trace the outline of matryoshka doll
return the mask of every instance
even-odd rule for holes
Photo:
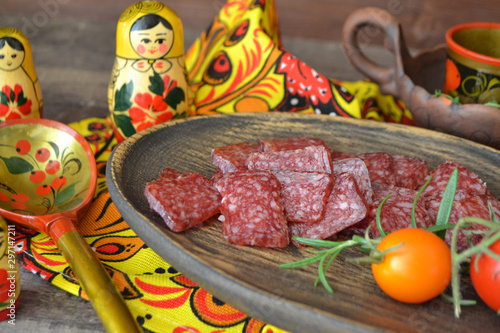
[[[19,301],[20,289],[20,276],[19,267],[13,249],[13,237],[9,237],[9,235],[14,236],[15,232],[15,228],[9,228],[5,220],[0,216],[0,321],[5,320],[15,320],[17,306]]]
[[[43,102],[42,95],[38,79],[34,67],[32,55],[31,45],[27,37],[20,31],[14,28],[8,27],[0,28],[0,121],[4,121],[12,119],[31,118],[41,118],[43,114]]]
[[[131,6],[122,14],[117,25],[116,48],[116,56],[108,90],[108,102],[111,119],[117,139],[121,141],[146,128],[169,120],[189,116],[189,96],[187,74],[185,67],[183,32],[181,20],[173,10],[158,1],[142,1]]]

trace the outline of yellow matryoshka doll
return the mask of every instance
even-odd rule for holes
[[[118,141],[122,141],[128,137],[146,128],[169,120],[189,116],[189,96],[187,74],[185,67],[183,26],[180,19],[175,12],[165,5],[157,1],[142,1],[131,6],[122,14],[117,25],[116,48],[116,56],[108,90],[108,102],[111,118]]]
[[[19,267],[13,249],[12,243],[14,239],[15,228],[10,228],[4,219],[0,215],[0,321],[5,320],[11,321],[11,324],[15,323],[16,311],[19,299],[20,289],[20,278]]]
[[[32,55],[31,45],[27,37],[20,31],[14,28],[8,27],[0,28],[0,121],[24,118],[41,118],[43,114],[43,102],[42,95],[38,79],[34,67]]]

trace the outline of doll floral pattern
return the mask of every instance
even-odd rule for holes
[[[26,118],[30,116],[32,112],[32,101],[24,96],[24,93],[21,85],[16,84],[13,88],[7,85],[3,86],[0,92],[0,118],[4,118],[7,120],[15,119]]]
[[[133,97],[133,81],[127,84],[123,84],[121,88],[116,91],[115,96],[114,121],[127,137],[132,135],[144,129],[152,126],[175,118],[179,118],[187,116],[186,112],[180,113],[177,112],[179,104],[185,100],[185,93],[183,89],[178,86],[178,82],[174,80],[168,75],[161,76],[155,72],[154,75],[149,77],[150,84],[147,91],[142,93],[136,93]]]

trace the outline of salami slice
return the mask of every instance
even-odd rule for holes
[[[289,242],[289,236],[287,223],[284,213],[284,209],[280,193],[280,184],[276,177],[269,171],[237,171],[239,172],[226,173],[215,185],[222,196],[221,211],[223,218],[223,236],[229,243],[239,245],[248,245],[266,247],[285,247]]]
[[[324,218],[317,222],[309,224],[301,223],[289,223],[289,230],[292,237],[295,236],[319,239],[325,239],[359,222],[367,215],[367,207],[363,197],[359,191],[353,176],[347,173],[343,173],[336,177],[334,186],[328,199]]]
[[[180,232],[199,224],[218,213],[221,201],[221,197],[210,180],[198,173],[188,173],[179,176],[173,179],[164,178],[160,178],[147,184],[145,190],[145,195],[152,210],[159,214],[163,219],[166,225],[174,232]]]
[[[175,179],[178,177],[183,175],[183,173],[175,169],[171,168],[164,168],[161,172],[158,178],[158,179],[169,180]]]
[[[321,173],[295,172],[291,171],[273,171],[273,173],[279,181],[281,185],[281,196],[283,200],[284,208],[287,221],[310,223],[316,222],[324,216],[326,202],[329,196],[333,186],[333,178],[331,174]]]
[[[374,198],[373,202],[370,206],[370,210],[367,219],[370,225],[370,231],[373,237],[380,237],[380,233],[376,224],[376,216],[377,210],[380,204],[386,197],[390,195],[389,199],[387,199],[382,207],[381,214],[381,223],[382,227],[386,233],[392,232],[404,228],[412,226],[411,216],[414,199],[418,192],[410,189],[377,184],[373,186]],[[419,196],[415,209],[415,214],[416,222],[418,227],[429,227],[434,224],[427,212],[425,205],[425,200]]]
[[[356,156],[364,161],[370,174],[371,183],[383,184],[392,186],[396,186],[396,179],[394,171],[393,161],[391,155],[387,153],[381,152],[374,153],[367,153],[357,154]]]
[[[485,193],[484,195],[475,196],[454,202],[449,221],[450,224],[456,224],[460,218],[470,216],[478,217],[483,219],[490,220],[488,204],[488,197]],[[462,251],[468,248],[469,246],[468,236],[464,235],[463,230],[487,230],[488,228],[474,223],[470,228],[465,228],[458,230],[456,246],[456,251]],[[451,247],[453,233],[454,231],[451,229],[446,231],[445,242]],[[482,239],[482,235],[472,235],[471,240],[472,244],[477,244]]]
[[[338,160],[350,158],[355,158],[356,156],[355,154],[345,153],[347,152],[332,151],[332,160]]]
[[[323,146],[328,147],[322,139],[310,137],[292,137],[288,138],[264,139],[259,140],[260,150],[265,152],[270,151],[279,151],[290,150],[303,149],[310,146]]]
[[[311,172],[332,173],[331,158],[330,152],[323,146],[310,146],[303,149],[280,151],[275,151],[251,153],[246,162],[248,169],[253,170],[283,170],[301,172]]]
[[[413,190],[418,188],[423,185],[429,173],[429,169],[426,161],[421,159],[408,156],[400,154],[392,154],[393,164],[395,174],[396,186],[408,188]]]
[[[229,145],[213,148],[211,155],[211,162],[216,166],[224,173],[229,172],[242,171],[247,169],[245,162],[250,154],[259,151],[259,145],[254,143],[246,142],[235,144]]]
[[[455,198],[456,202],[473,196],[485,194],[487,189],[486,184],[475,174],[461,165],[448,159],[446,162],[441,164],[433,170],[430,174],[432,178],[428,185],[422,193],[426,201],[426,207],[433,221],[435,220],[441,202],[442,196],[445,190],[452,172],[456,169],[458,169],[458,183]]]
[[[369,172],[364,161],[358,158],[346,158],[344,159],[332,160],[333,172],[335,176],[342,173],[348,173],[352,175],[355,180],[359,190],[368,204],[372,203],[373,190],[372,189]]]

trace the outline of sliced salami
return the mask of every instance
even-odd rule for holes
[[[158,179],[169,180],[175,179],[180,176],[184,174],[183,173],[175,169],[171,168],[164,168],[161,172],[158,178]]]
[[[145,188],[145,195],[152,210],[160,215],[169,229],[175,232],[180,232],[199,224],[218,213],[221,200],[222,199],[210,180],[198,173],[187,173],[172,179],[164,177],[148,183]]]
[[[317,239],[325,239],[359,222],[367,215],[367,207],[363,196],[360,194],[353,176],[347,173],[343,173],[336,177],[334,186],[328,199],[324,218],[317,222],[309,224],[301,223],[289,223],[289,229],[291,237],[296,236]]]
[[[367,218],[369,222],[371,234],[375,237],[380,237],[380,233],[376,224],[376,216],[377,210],[380,204],[386,197],[390,195],[389,199],[386,200],[381,210],[381,226],[386,233],[392,232],[402,228],[411,227],[412,225],[411,217],[413,204],[418,191],[405,188],[383,185],[378,184],[373,186],[374,194],[374,200],[370,207],[369,214]],[[433,222],[427,212],[424,199],[419,197],[415,209],[415,217],[417,226],[421,228],[433,226]]]
[[[364,161],[358,158],[345,158],[345,159],[332,160],[333,173],[336,175],[344,173],[348,173],[353,176],[357,184],[359,190],[362,194],[365,200],[368,204],[372,203],[373,192],[371,184],[369,172]]]
[[[301,172],[309,172],[332,173],[331,158],[330,152],[323,146],[310,146],[303,149],[280,151],[259,152],[250,154],[246,162],[248,169],[253,170],[283,170]]]
[[[433,221],[436,218],[443,194],[445,190],[452,172],[456,169],[458,169],[458,181],[455,199],[457,201],[463,200],[476,195],[482,195],[486,193],[486,185],[478,176],[461,165],[448,159],[446,162],[441,164],[433,170],[430,174],[432,178],[428,185],[422,193],[422,194],[426,201],[426,207]]]
[[[426,178],[429,174],[429,169],[426,161],[421,159],[408,156],[400,154],[392,154],[393,166],[395,174],[396,186],[408,188],[413,190],[419,188],[425,182]]]
[[[226,173],[215,185],[222,196],[222,200],[220,209],[223,216],[223,226],[222,230],[223,236],[229,243],[239,245],[249,245],[265,247],[285,247],[289,242],[289,237],[287,223],[284,213],[284,209],[280,193],[280,184],[277,178],[269,171],[237,171],[239,172]]]
[[[469,198],[454,202],[449,221],[450,224],[456,224],[460,218],[471,216],[478,217],[483,219],[490,220],[488,204],[488,197],[485,193],[485,195],[474,196]],[[464,235],[463,230],[487,230],[488,228],[474,223],[470,228],[465,228],[458,230],[456,245],[456,251],[462,251],[468,248],[469,246],[468,236]],[[446,232],[445,240],[448,245],[451,246],[453,233],[453,229],[451,229]],[[472,244],[477,244],[482,239],[482,235],[472,235],[471,240]]]
[[[312,223],[317,221],[324,216],[326,202],[329,196],[333,186],[333,177],[331,174],[321,173],[297,172],[289,171],[272,171],[281,184],[281,196],[283,201],[286,218],[289,221],[305,223]]]
[[[338,160],[350,158],[355,158],[356,156],[355,154],[345,153],[347,152],[332,151],[332,160]]]
[[[246,142],[235,144],[229,145],[213,148],[211,155],[211,162],[216,166],[224,173],[229,172],[241,171],[247,169],[245,162],[250,154],[259,151],[259,145],[254,143]]]
[[[290,150],[303,149],[310,146],[323,146],[328,147],[322,139],[310,137],[292,137],[288,138],[264,139],[259,140],[260,150],[265,152],[270,151],[279,151]]]
[[[367,153],[357,154],[356,156],[364,161],[368,170],[370,174],[370,179],[372,184],[383,184],[392,186],[396,186],[396,179],[394,171],[393,161],[391,155],[387,153],[381,152],[377,152],[373,153]]]

